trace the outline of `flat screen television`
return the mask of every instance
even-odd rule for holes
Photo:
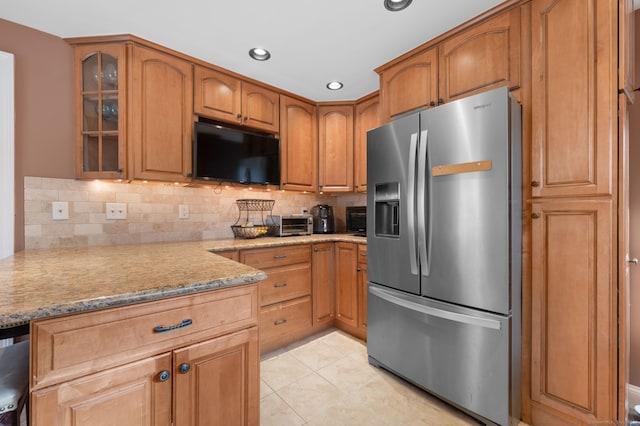
[[[259,184],[280,185],[280,141],[275,137],[228,128],[203,122],[194,122],[193,170],[193,178],[200,179],[233,182],[238,182],[246,184]]]

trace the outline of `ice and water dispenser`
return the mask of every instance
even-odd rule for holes
[[[375,209],[375,236],[398,237],[400,228],[399,220],[400,214],[399,210],[400,206],[400,190],[398,182],[376,184],[374,197]]]

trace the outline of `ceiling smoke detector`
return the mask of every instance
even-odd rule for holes
[[[412,0],[384,0],[384,5],[387,10],[392,11],[399,11],[404,9],[408,7],[412,2]]]

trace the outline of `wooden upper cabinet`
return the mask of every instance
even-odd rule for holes
[[[367,132],[370,130],[380,126],[380,104],[379,95],[377,92],[358,101],[355,106],[354,154],[354,190],[357,192],[367,192]]]
[[[408,58],[376,70],[380,75],[380,97],[382,122],[388,122],[397,116],[419,108],[434,106],[438,103],[438,59],[437,48],[430,49],[420,52]]]
[[[315,105],[281,94],[280,105],[281,124],[280,128],[281,148],[281,187],[286,190],[317,192],[318,166],[317,161],[318,157],[317,120]]]
[[[624,92],[629,100],[633,103],[635,95],[634,91],[639,83],[637,76],[638,70],[634,69],[635,59],[635,12],[633,0],[619,0],[619,54],[619,84],[618,88]]]
[[[439,97],[446,102],[499,86],[507,85],[512,89],[520,86],[520,9],[516,8],[511,11],[498,16],[450,38],[439,45]]]
[[[625,423],[616,421],[617,351],[617,303],[612,229],[615,229],[615,214],[610,200],[554,199],[533,203],[532,236],[532,338],[531,371],[532,424],[547,425]]]
[[[195,114],[225,121],[237,123],[241,117],[241,81],[232,76],[197,65],[194,68],[194,112]]]
[[[242,86],[242,123],[248,126],[259,129],[279,133],[279,94],[263,87],[249,83],[243,81]]]
[[[194,112],[199,115],[232,123],[246,125],[253,128],[275,133],[279,132],[279,94],[264,87],[244,81],[228,74],[197,65],[194,68]]]
[[[319,149],[319,191],[332,192],[349,192],[353,190],[353,104],[343,105],[323,105],[318,107]]]
[[[612,50],[618,35],[614,24],[617,16],[617,2],[609,0],[535,0],[531,2],[532,38],[532,193],[533,197],[612,194],[615,173],[617,122],[617,51]]]
[[[132,178],[181,182],[190,181],[192,166],[191,152],[193,120],[193,95],[192,64],[180,58],[152,49],[140,46],[134,46],[132,60],[132,79],[131,90],[132,98],[130,128],[131,143],[129,148],[131,168],[133,172]]]
[[[75,161],[76,177],[80,179],[123,179],[127,177],[126,164],[127,85],[126,81],[127,71],[126,46],[122,44],[104,44],[100,45],[86,45],[75,47],[74,51],[75,133]]]

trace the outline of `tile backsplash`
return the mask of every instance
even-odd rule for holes
[[[300,213],[303,207],[311,211],[312,206],[322,203],[333,205],[336,210],[344,210],[344,206],[367,203],[364,195],[351,195],[340,197],[292,192],[257,190],[240,187],[185,187],[168,184],[155,184],[138,182],[126,183],[33,177],[25,177],[24,183],[25,195],[25,248],[43,248],[202,240],[234,237],[230,227],[237,221],[239,212],[235,200],[245,198],[275,199],[273,214]],[[126,203],[127,218],[119,220],[106,219],[106,203]],[[52,205],[54,201],[68,202],[69,218],[64,220],[52,220]],[[188,205],[189,218],[179,219],[179,205]]]

